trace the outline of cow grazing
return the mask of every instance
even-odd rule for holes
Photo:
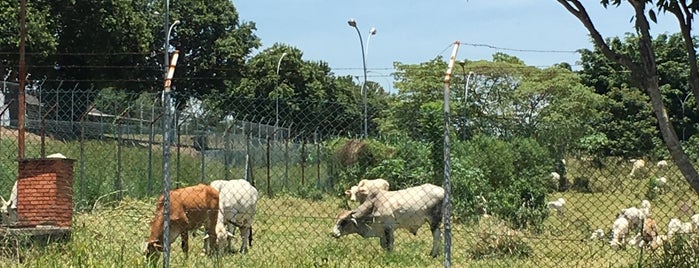
[[[381,179],[376,179],[370,180],[362,179],[356,186],[352,186],[349,190],[344,191],[346,195],[348,195],[351,201],[357,201],[362,204],[370,194],[380,190],[388,191],[390,186],[387,180]]]
[[[441,241],[442,203],[444,196],[444,188],[430,184],[424,184],[419,186],[396,191],[380,191],[373,193],[356,209],[341,211],[337,216],[332,233],[333,237],[338,238],[344,235],[356,233],[363,237],[379,237],[382,248],[389,251],[393,250],[394,238],[394,231],[399,228],[407,229],[411,233],[416,235],[418,230],[425,222],[429,223],[433,238],[433,245],[430,255],[435,258],[439,253]]]
[[[5,200],[1,195],[0,197],[0,201],[2,201],[2,204],[0,204],[0,213],[2,217],[2,224],[11,224],[17,222],[17,204],[18,200],[17,189],[17,181],[15,180],[9,199]]]
[[[219,206],[219,194],[217,190],[205,184],[199,184],[197,185],[178,189],[170,191],[170,226],[169,235],[171,244],[177,237],[181,235],[181,244],[182,250],[186,255],[189,249],[188,238],[188,232],[194,231],[203,225],[207,233],[213,239],[209,239],[209,254],[216,248],[215,229]],[[163,252],[164,220],[164,198],[162,194],[157,201],[156,213],[151,224],[151,233],[149,239],[144,243],[143,247],[144,253],[149,259],[158,257],[157,252]]]
[[[258,190],[245,180],[233,180],[229,181],[223,180],[215,180],[209,184],[219,192],[219,206],[218,219],[216,225],[217,240],[220,246],[225,241],[226,247],[229,252],[232,252],[231,247],[231,241],[235,228],[239,228],[241,235],[241,242],[240,253],[246,252],[248,245],[252,247],[252,225],[256,210],[256,205],[258,198]]]

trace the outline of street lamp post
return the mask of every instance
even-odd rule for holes
[[[169,49],[170,47],[169,41],[171,32],[180,22],[178,19],[169,26],[169,0],[165,0],[165,6],[164,27],[165,31],[164,50],[164,69],[163,114],[164,129],[163,138],[163,179],[164,227],[164,233],[167,234],[170,232],[170,224],[169,220],[170,216],[170,198],[169,194],[170,188],[170,158],[171,154],[170,149],[170,118],[169,114],[171,109],[170,104],[170,91],[171,91],[168,74],[170,67]],[[164,267],[169,267],[170,249],[170,239],[168,235],[165,235],[163,239],[164,251],[163,263]]]
[[[365,51],[368,52],[368,44],[371,36],[376,34],[376,28],[371,28],[370,34],[367,40],[367,45],[365,49],[360,31],[358,28],[355,20],[351,18],[348,22],[349,26],[353,27],[357,32],[359,38],[362,55],[363,70],[364,80],[362,84],[361,93],[362,97],[363,109],[363,133],[362,137],[367,139],[368,135],[368,127],[367,104],[367,94],[366,87],[367,77],[366,58]]]
[[[275,123],[275,131],[277,127],[279,120],[279,94],[278,90],[274,90],[277,91],[275,95],[276,106],[275,111],[276,118]],[[282,60],[287,54],[288,53],[284,52],[279,59],[278,62],[276,70],[276,75],[279,76],[280,67]],[[279,86],[279,84],[276,85]]]

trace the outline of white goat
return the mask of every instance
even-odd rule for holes
[[[651,206],[651,204],[649,200],[644,199],[641,203],[641,210],[643,214],[643,219],[647,218],[651,216],[651,210],[650,212]]]
[[[558,183],[561,177],[561,175],[559,173],[555,172],[551,172],[552,180],[553,182]]]
[[[662,176],[656,179],[656,184],[657,186],[661,186],[661,187],[666,185],[667,183],[667,178]]]
[[[668,166],[668,162],[665,160],[661,160],[657,162],[656,165],[659,168],[663,168]]]
[[[617,218],[614,222],[612,228],[612,238],[610,244],[613,248],[624,247],[625,238],[629,231],[629,222],[626,218],[622,216]]]
[[[699,214],[693,214],[695,215],[691,216],[691,222],[693,223],[694,231],[697,232],[699,231]]]
[[[693,223],[691,222],[683,222],[677,218],[673,218],[669,221],[668,225],[667,236],[671,237],[675,234],[688,234],[692,233],[693,229]]]
[[[2,201],[2,204],[0,204],[0,211],[2,218],[2,223],[5,224],[15,223],[17,220],[17,204],[18,200],[17,189],[17,181],[15,180],[9,199],[5,200],[1,195],[0,197],[0,201]]]
[[[596,229],[591,235],[589,239],[592,240],[600,240],[604,238],[605,236],[604,230],[600,228],[601,229]]]
[[[630,239],[629,239],[628,243],[630,246],[639,247],[639,248],[642,247],[644,243],[643,242],[641,233],[637,233],[637,234]]]
[[[559,216],[563,216],[563,215],[565,208],[565,200],[562,198],[560,198],[554,201],[551,201],[547,203],[549,209],[553,209],[556,210],[556,211]]]
[[[491,216],[488,213],[488,201],[481,195],[477,195],[476,198],[476,206],[481,210],[482,214],[483,217],[487,217]]]
[[[641,208],[633,207],[625,208],[620,211],[618,217],[625,217],[629,221],[631,228],[636,229],[640,228],[645,219],[651,216],[651,211],[650,213],[651,205],[648,200],[642,200],[641,204]]]
[[[628,176],[631,177],[632,177],[641,169],[645,167],[645,161],[641,159],[632,159],[629,161],[633,163],[632,169]]]

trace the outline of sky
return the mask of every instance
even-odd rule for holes
[[[263,41],[260,51],[277,43],[282,43],[302,50],[304,60],[327,62],[334,74],[340,76],[351,75],[363,80],[362,49],[366,49],[367,80],[379,83],[387,90],[394,91],[392,83],[393,63],[417,64],[431,60],[439,56],[449,59],[455,40],[461,43],[456,60],[491,60],[494,53],[501,52],[518,57],[528,65],[544,67],[563,62],[571,64],[575,70],[580,55],[574,51],[584,48],[593,49],[588,32],[579,21],[555,0],[444,0],[440,1],[394,0],[356,0],[350,1],[308,0],[281,1],[277,0],[232,0],[241,20],[254,22],[257,28],[256,35]],[[620,7],[603,8],[598,0],[582,0],[599,32],[605,37],[624,36],[625,33],[634,32],[632,18],[633,10],[624,0]],[[657,24],[651,24],[651,35],[680,32],[675,17],[668,14],[659,14]],[[356,30],[348,25],[348,19],[354,19],[362,36],[363,48]],[[376,27],[377,33],[369,38],[371,27]]]

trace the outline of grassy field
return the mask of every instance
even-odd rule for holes
[[[431,245],[431,237],[426,225],[415,237],[404,230],[397,231],[395,251],[388,253],[381,250],[377,239],[364,239],[355,235],[347,236],[336,239],[330,236],[333,219],[346,203],[343,199],[335,197],[325,197],[323,201],[312,201],[288,197],[269,198],[264,196],[259,200],[252,247],[247,254],[230,254],[218,257],[202,257],[203,245],[202,236],[194,237],[189,258],[185,258],[179,247],[179,240],[173,243],[171,267],[416,267],[443,267],[443,257],[433,258],[428,256]],[[469,252],[480,240],[479,232],[491,232],[486,224],[455,224],[453,228],[452,267],[628,267],[638,263],[653,253],[630,247],[623,250],[612,250],[607,241],[588,240],[591,230],[598,228],[610,229],[616,210],[633,199],[624,200],[607,194],[585,194],[569,192],[556,195],[566,198],[571,206],[563,217],[549,216],[542,231],[535,234],[524,231],[518,235],[532,250],[530,257],[518,258],[474,259]],[[93,212],[75,214],[73,239],[66,243],[55,243],[45,247],[22,248],[16,255],[0,257],[0,267],[143,267],[145,259],[140,253],[140,244],[147,238],[154,207],[153,199],[139,200],[127,199],[111,206],[98,207]],[[668,220],[663,220],[672,209],[668,202],[655,202],[660,225],[665,227]],[[492,229],[495,238],[502,234]]]
[[[521,247],[528,249],[528,255],[520,257],[498,256],[474,257],[474,251],[494,242],[513,240],[500,229],[484,221],[478,222],[454,223],[452,227],[452,267],[645,267],[649,259],[663,254],[630,247],[619,250],[611,249],[608,240],[589,240],[592,231],[600,227],[608,233],[617,214],[621,208],[640,205],[641,200],[648,198],[648,181],[664,175],[668,180],[668,188],[652,200],[652,212],[663,234],[670,219],[676,217],[686,222],[693,213],[699,213],[699,199],[673,165],[663,170],[649,164],[636,178],[627,177],[632,164],[625,160],[609,160],[604,168],[595,168],[583,161],[568,159],[568,177],[571,182],[584,179],[589,181],[590,192],[570,191],[550,193],[546,200],[566,199],[566,212],[560,217],[552,212],[538,231],[526,230],[513,232]],[[65,143],[49,140],[47,153],[61,152],[72,158],[80,158],[82,145],[86,156],[75,165],[76,199],[84,196],[87,202],[75,202],[78,209],[74,215],[72,239],[65,243],[52,243],[46,246],[23,247],[16,251],[0,247],[0,267],[143,267],[145,260],[140,251],[141,244],[149,236],[149,225],[155,209],[155,195],[144,192],[147,151],[137,147],[123,147],[121,161],[107,161],[116,155],[117,146],[110,142]],[[248,253],[213,257],[201,256],[203,243],[202,236],[192,237],[190,257],[186,259],[179,248],[179,240],[172,244],[171,267],[443,267],[444,257],[430,258],[431,237],[427,226],[423,226],[416,237],[403,230],[397,231],[394,252],[385,252],[380,248],[378,239],[364,239],[354,234],[336,239],[330,236],[334,218],[346,205],[346,200],[337,193],[314,192],[312,200],[295,197],[300,195],[292,191],[266,194],[265,168],[255,167],[254,172],[261,195],[254,227],[254,242]],[[183,155],[179,174],[173,171],[176,184],[190,184],[200,176],[199,159],[195,153]],[[324,166],[317,170],[309,166],[305,173],[307,177],[305,186],[299,186],[300,170],[292,165],[290,172],[291,186],[310,189],[315,187],[316,173],[325,173]],[[11,161],[0,160],[3,189],[8,189],[16,172],[16,157],[8,157]],[[155,152],[152,189],[160,189],[161,167],[160,153]],[[207,182],[222,177],[214,171],[225,170],[220,163],[207,162]],[[117,179],[122,180],[125,198],[120,202],[105,193],[111,193]],[[280,189],[283,166],[273,167],[271,185],[275,189]],[[0,151],[13,152],[15,144],[0,139]],[[27,145],[32,157],[38,152],[36,145]],[[242,174],[242,169],[233,166],[231,174]],[[194,179],[180,181],[179,177]]]

